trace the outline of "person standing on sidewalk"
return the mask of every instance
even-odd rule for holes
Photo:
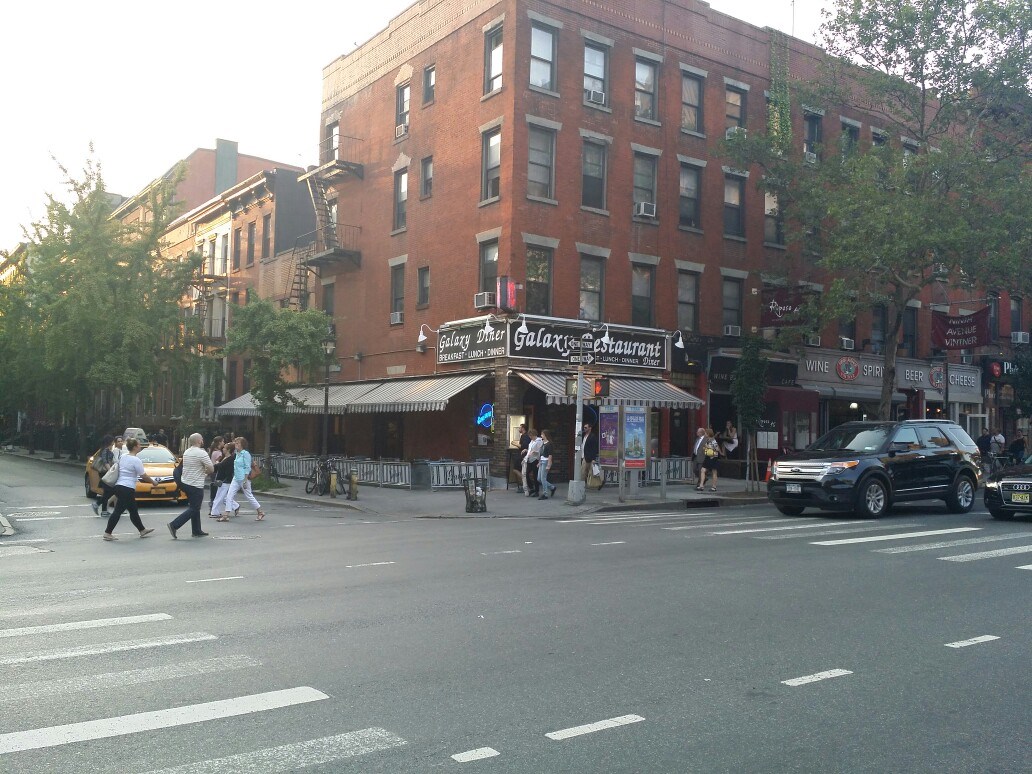
[[[527,497],[537,497],[540,493],[540,486],[537,473],[538,463],[543,442],[536,430],[530,429],[528,433],[529,441],[527,453],[524,457],[522,471],[525,482],[525,493]]]
[[[539,500],[544,500],[554,495],[557,487],[549,482],[548,477],[548,472],[552,465],[553,445],[550,430],[542,430],[542,434],[544,441],[541,451],[541,455],[538,462],[538,489],[541,493],[538,497]]]
[[[226,497],[228,506],[234,506],[236,493],[241,491],[257,512],[256,522],[265,519],[265,514],[260,504],[254,496],[251,489],[251,483],[248,477],[251,471],[252,461],[252,455],[247,450],[247,440],[242,435],[234,440],[238,450],[234,462],[233,479]],[[233,508],[234,513],[238,510],[238,506]],[[218,520],[226,520],[224,516]]]
[[[154,481],[145,471],[143,464],[136,455],[140,441],[131,437],[126,444],[126,453],[119,458],[119,475],[114,488],[116,505],[109,519],[103,539],[107,541],[118,540],[112,533],[123,512],[128,510],[132,523],[138,529],[141,539],[155,531],[151,528],[145,528],[140,518],[135,497],[137,479],[153,485]]]
[[[525,424],[519,424],[519,437],[517,445],[518,451],[518,455],[515,467],[520,477],[520,484],[517,490],[517,494],[523,494],[528,491],[527,487],[526,470],[525,460],[530,443],[530,438]]]
[[[201,530],[200,511],[203,500],[206,475],[214,472],[214,466],[208,454],[203,448],[204,440],[201,434],[195,433],[189,437],[189,448],[185,451],[182,459],[181,488],[187,495],[187,508],[175,519],[167,525],[173,539],[177,539],[177,532],[187,521],[191,521],[193,537],[203,537],[209,534]]]
[[[692,456],[693,464],[693,478],[688,482],[691,483],[696,480],[701,480],[702,473],[701,469],[705,458],[704,453],[704,447],[706,435],[706,430],[704,426],[699,426],[696,432],[696,439],[693,448]]]
[[[589,422],[582,425],[582,452],[581,479],[586,484],[592,474],[594,464],[598,458],[599,454],[599,450],[598,435],[591,431],[594,430]]]

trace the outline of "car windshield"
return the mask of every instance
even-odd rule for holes
[[[845,451],[870,452],[882,448],[887,441],[889,432],[891,426],[841,426],[830,431],[807,448],[812,451]]]
[[[139,450],[138,456],[142,463],[174,463],[175,459],[171,452],[167,449],[162,447],[150,447]]]

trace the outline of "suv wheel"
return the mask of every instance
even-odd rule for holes
[[[888,511],[889,502],[887,488],[879,478],[869,478],[861,484],[856,504],[856,514],[863,518],[878,518]]]
[[[973,505],[975,497],[974,492],[974,486],[969,476],[963,474],[958,476],[949,494],[946,499],[947,508],[952,513],[966,513],[970,511]]]
[[[1014,519],[1015,515],[1014,513],[1006,511],[1002,509],[990,508],[989,512],[993,519],[1000,520],[1009,521]]]
[[[789,516],[798,516],[804,512],[804,507],[798,506],[780,505],[781,504],[775,506],[780,513]]]

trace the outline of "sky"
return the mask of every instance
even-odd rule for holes
[[[0,187],[0,251],[12,249],[24,239],[22,228],[43,213],[48,192],[67,200],[56,160],[76,175],[90,156],[90,145],[102,169],[107,190],[124,195],[133,195],[198,147],[214,148],[216,138],[238,141],[240,153],[303,166],[316,162],[319,124],[322,68],[381,30],[414,0],[383,0],[367,5],[359,0],[298,0],[244,4],[180,0],[174,4],[116,0],[55,0],[49,3],[5,3],[0,13],[0,28],[6,31],[0,48],[0,104],[3,108]],[[713,0],[711,7],[759,26],[771,26],[813,43],[824,0]]]

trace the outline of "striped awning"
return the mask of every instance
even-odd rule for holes
[[[662,408],[685,408],[694,409],[702,406],[704,402],[700,399],[665,380],[608,375],[610,386],[610,394],[609,398],[591,399],[590,403],[594,405],[639,406]],[[576,397],[566,395],[566,381],[570,375],[565,373],[522,371],[517,373],[522,379],[543,392],[549,404],[571,405],[576,403]]]
[[[332,385],[329,389],[328,404],[330,414],[343,414],[347,413],[352,403],[383,384],[379,381],[371,381]],[[326,397],[324,387],[308,387],[302,389],[299,399],[303,401],[305,405],[301,406],[291,406],[287,413],[316,414],[322,414]]]
[[[447,406],[449,399],[486,377],[486,372],[464,374],[393,380],[383,382],[371,391],[351,402],[348,408],[349,412],[369,413],[409,411],[443,411]]]

